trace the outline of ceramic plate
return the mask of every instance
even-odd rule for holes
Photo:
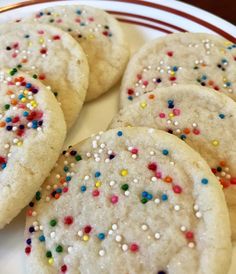
[[[44,0],[26,1],[22,2],[10,0],[0,1],[0,23],[10,20],[18,19],[40,9],[55,5],[86,4],[104,9],[112,14],[119,19],[124,28],[132,53],[142,46],[146,41],[174,32],[186,32],[184,31],[215,33],[224,37],[236,43],[236,27],[229,23],[209,13],[189,5],[179,2],[171,0],[166,1],[160,0],[149,0],[145,1],[131,0],[83,1],[64,1]],[[118,109],[119,95],[119,84],[109,92],[98,99],[85,105],[75,126],[71,131],[67,139],[66,145],[76,143],[94,133],[105,129]],[[23,234],[25,218],[24,210],[13,222],[4,229],[0,231],[0,274],[25,274],[24,241]],[[235,247],[231,269],[229,274],[236,274],[236,247]]]

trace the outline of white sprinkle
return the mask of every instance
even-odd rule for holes
[[[108,152],[108,155],[110,155],[114,152],[112,150],[108,150],[107,154]]]
[[[96,160],[94,161],[99,162],[100,160],[100,158],[98,157],[94,159]]]
[[[41,231],[45,228],[41,225],[40,224],[39,228]]]
[[[148,229],[148,226],[145,224],[144,223],[141,227],[142,230],[145,231]]]
[[[122,247],[122,249],[124,252],[128,250],[128,245],[127,244],[123,244]]]
[[[180,206],[179,205],[175,205],[174,207],[175,211],[179,211],[180,210]]]
[[[158,233],[155,233],[155,237],[156,239],[160,239],[161,236],[160,233],[156,232]]]
[[[197,213],[195,214],[197,218],[201,218],[202,216],[201,212],[197,211],[199,212],[195,212]]]
[[[19,140],[16,138],[14,138],[13,141],[14,144],[17,144]]]
[[[193,123],[192,125],[195,129],[197,127],[197,123]]]
[[[106,160],[105,158],[105,163],[109,163],[110,161],[110,159],[108,157]]]
[[[84,180],[87,180],[85,181],[89,180],[90,177],[87,175],[84,177]]]
[[[131,158],[132,157],[134,159],[138,158],[137,157],[137,155],[136,154],[132,154]]]
[[[10,145],[9,144],[5,144],[4,147],[6,149],[10,147]]]
[[[188,245],[189,248],[194,248],[195,246],[196,245],[192,242],[191,241]]]
[[[95,140],[93,141],[92,142],[92,146],[93,148],[97,148],[97,141]]]
[[[112,186],[116,185],[115,184],[115,181],[110,181],[109,185]]]
[[[156,177],[152,177],[151,180],[153,182],[157,182],[158,179]]]
[[[124,192],[125,197],[126,196],[129,196],[130,192],[128,190]]]
[[[185,226],[181,226],[180,229],[183,233],[184,232],[186,231],[186,227]]]
[[[101,148],[105,148],[105,144],[103,142],[100,146]]]
[[[134,183],[138,183],[138,179],[134,179],[133,181]]]
[[[55,234],[56,236],[55,232],[51,232],[50,235],[51,238],[55,238]]]
[[[194,206],[194,210],[197,211],[199,210],[199,207],[196,203]]]
[[[176,164],[172,161],[171,160],[170,165],[174,166]]]
[[[100,256],[104,256],[105,255],[105,251],[104,250],[100,250],[99,253]]]
[[[89,152],[87,152],[86,155],[88,158],[91,157],[91,153]]]
[[[111,231],[110,229],[108,232],[109,235],[112,235],[113,233],[112,229]]]
[[[117,224],[112,224],[112,230],[117,230],[118,227]]]
[[[118,234],[115,238],[116,241],[119,242],[122,240],[122,237],[119,235]]]
[[[72,253],[73,251],[73,247],[69,246],[68,249],[68,253]]]
[[[83,231],[79,230],[77,234],[78,234],[79,237],[82,237],[83,235]]]
[[[156,154],[155,153],[154,151],[150,151],[150,155],[152,156]]]
[[[179,124],[178,121],[174,121],[173,124],[176,126]]]
[[[176,129],[176,133],[179,134],[181,133],[181,130],[180,129]]]
[[[222,177],[226,176],[226,173],[222,171],[221,174]]]
[[[32,217],[33,215],[35,217],[37,214],[36,210],[35,212],[34,210],[32,213]]]
[[[157,204],[161,203],[160,202],[160,199],[157,198],[153,201]]]

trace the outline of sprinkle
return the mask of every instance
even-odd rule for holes
[[[105,254],[105,252],[102,248],[100,251],[99,249],[99,254],[100,256],[104,256]]]
[[[208,179],[204,178],[201,180],[201,183],[205,185],[208,184]]]
[[[130,246],[130,251],[134,253],[139,251],[139,247],[136,243],[132,243]]]
[[[169,154],[169,151],[167,149],[163,149],[165,150],[162,150],[162,154],[165,155],[165,156]]]
[[[158,233],[155,233],[154,237],[155,235],[155,239],[160,239],[161,236],[160,233],[156,232]]]
[[[123,176],[123,177],[128,175],[128,170],[127,169],[123,169],[120,171],[120,175]]]
[[[124,134],[123,133],[122,131],[118,131],[117,134],[118,137],[120,137]]]
[[[212,145],[217,146],[219,145],[219,141],[217,140],[213,140],[212,143]]]

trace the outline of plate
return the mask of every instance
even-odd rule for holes
[[[186,32],[184,31],[215,33],[224,37],[236,43],[236,27],[222,19],[200,9],[172,0],[165,1],[159,0],[154,0],[142,1],[138,0],[76,1],[65,1],[45,0],[27,1],[21,2],[12,0],[4,1],[0,1],[0,23],[10,20],[18,19],[40,9],[55,5],[86,4],[104,9],[108,11],[121,21],[132,53],[142,46],[146,41],[174,32]],[[105,129],[118,109],[119,97],[119,83],[109,91],[109,92],[98,99],[85,105],[74,127],[69,134],[65,145],[74,144],[94,133]],[[2,274],[25,274],[25,269],[24,240],[23,236],[25,217],[24,209],[21,214],[9,225],[4,229],[0,231],[0,266]],[[236,247],[235,245],[231,269],[229,274],[236,274]]]

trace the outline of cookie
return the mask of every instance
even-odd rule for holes
[[[20,72],[11,77],[11,73],[4,71],[0,71],[0,181],[1,185],[0,196],[0,228],[2,228],[12,220],[20,211],[24,207],[31,201],[35,193],[48,175],[55,163],[61,151],[66,132],[66,127],[62,111],[53,94],[47,90],[47,88],[41,84],[39,80],[32,79],[29,75]]]
[[[120,104],[123,107],[135,101],[141,95],[149,92],[156,88],[170,86],[177,84],[196,84],[209,87],[215,90],[225,94],[236,100],[236,45],[218,36],[201,33],[177,33],[162,37],[148,43],[135,54],[129,63],[122,81]]]
[[[30,73],[33,77],[42,81],[45,85],[50,86],[57,99],[61,104],[65,117],[69,129],[75,121],[78,115],[84,101],[87,89],[88,81],[88,67],[86,57],[78,43],[68,34],[52,26],[37,24],[8,23],[0,26],[0,68],[8,67],[12,69],[12,76],[18,70]]]
[[[26,248],[28,273],[60,273],[101,273],[172,274],[205,274],[218,274],[227,273],[231,254],[230,232],[228,215],[223,193],[216,179],[203,159],[189,147],[176,137],[161,131],[145,128],[119,128],[99,134],[65,151],[39,193],[40,199],[32,201],[28,210],[26,230]]]
[[[80,44],[87,56],[90,70],[88,93],[86,99],[88,101],[94,99],[109,90],[120,78],[125,68],[129,56],[129,52],[121,26],[115,18],[104,11],[90,6],[78,5],[67,5],[65,6],[61,6],[49,7],[34,14],[30,20],[34,19],[35,22],[46,23],[58,27],[72,35]],[[28,20],[27,18],[22,20]]]
[[[177,136],[201,154],[201,155],[207,162],[223,186],[231,217],[231,226],[233,234],[233,239],[236,239],[236,170],[235,166],[236,160],[236,142],[235,138],[236,132],[235,128],[236,120],[236,103],[231,99],[223,94],[215,92],[211,89],[194,85],[178,85],[170,87],[159,88],[154,91],[139,97],[129,108],[124,108],[114,119],[111,126],[113,128],[123,126],[146,126],[164,130]]]

